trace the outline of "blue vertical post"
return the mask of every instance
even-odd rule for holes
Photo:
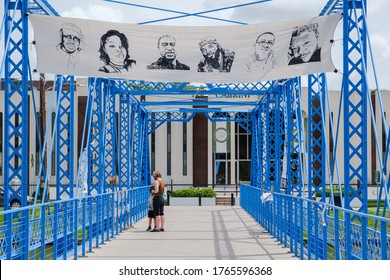
[[[286,193],[290,194],[296,192],[299,196],[302,192],[302,184],[301,171],[303,167],[300,163],[300,159],[302,154],[299,143],[299,132],[302,125],[299,121],[298,114],[298,110],[300,101],[298,97],[298,92],[300,89],[296,87],[298,86],[297,79],[292,79],[286,83],[286,109],[287,115],[286,124],[288,128],[286,131],[287,159],[288,157],[287,166],[287,186]]]
[[[325,91],[326,87],[325,82],[325,74],[319,74],[317,75],[309,75],[308,80],[309,84],[308,89],[308,133],[309,137],[308,150],[308,163],[310,167],[309,178],[309,188],[308,192],[309,198],[313,198],[317,192],[321,195],[321,202],[325,202],[326,178],[326,171],[325,154],[326,150],[325,141],[325,129],[323,126],[322,116],[326,116],[324,111],[325,107]]]
[[[300,175],[301,168],[299,160],[301,154],[299,148],[299,141],[298,136],[300,123],[298,121],[298,116],[297,112],[298,104],[300,101],[298,98],[297,79],[292,79],[287,81],[283,89],[286,102],[285,111],[286,116],[285,121],[285,125],[288,127],[285,130],[285,141],[286,149],[285,147],[286,154],[284,154],[284,160],[287,160],[286,164],[283,164],[283,168],[286,168],[285,172],[286,176],[286,187],[285,192],[288,194],[292,194],[296,193],[301,194],[302,179]],[[293,203],[292,199],[287,199],[286,204],[285,211],[289,210],[286,219],[288,221],[283,224],[286,226],[285,235],[289,236],[290,240],[294,240],[293,235],[295,232],[293,225],[294,221],[293,216]],[[290,242],[290,250],[293,251],[293,242]],[[288,237],[285,237],[285,246],[287,246],[287,241]]]
[[[130,157],[131,163],[131,188],[129,200],[130,204],[130,224],[133,224],[135,220],[135,192],[135,188],[139,187],[138,182],[139,184],[140,168],[140,157],[141,159],[140,150],[140,133],[142,124],[141,119],[142,110],[139,104],[134,104],[132,114],[132,136],[130,149],[131,151],[131,159]]]
[[[61,196],[64,195],[68,198],[74,198],[74,140],[74,76],[59,76],[57,77],[63,81],[57,81],[57,98],[59,98],[59,108],[57,108],[58,115],[56,121],[57,119],[56,147],[58,158],[53,160],[52,165],[56,165],[57,184],[56,199],[61,201]],[[50,173],[50,170],[46,171]]]
[[[284,86],[279,86],[275,88],[277,89],[276,97],[275,102],[276,100],[275,115],[275,148],[274,146],[275,152],[275,173],[274,190],[277,192],[281,192],[281,184],[282,158],[284,151],[284,143],[283,136],[285,127],[284,126],[284,98],[282,90]]]
[[[343,13],[343,25],[344,41],[343,48],[344,72],[343,79],[344,133],[344,186],[345,208],[352,209],[351,205],[352,199],[356,199],[362,203],[357,211],[366,213],[368,209],[367,200],[368,172],[367,165],[368,150],[367,139],[367,106],[368,87],[366,83],[366,79],[367,71],[365,63],[367,55],[367,32],[363,10],[366,6],[366,0],[344,0]],[[351,236],[350,223],[361,219],[357,216],[346,214],[345,221],[346,251],[348,252],[345,259],[351,259]],[[367,227],[365,218],[362,222],[362,228]],[[367,240],[364,235],[361,240]],[[365,247],[367,245],[363,243],[363,252]]]
[[[259,113],[259,141],[260,139],[259,148],[260,164],[261,172],[261,176],[260,178],[262,186],[266,187],[267,185],[266,183],[268,179],[267,152],[267,132],[266,134],[267,128],[268,104],[267,99],[268,101],[268,96],[265,100],[264,98],[259,108],[260,112]]]
[[[252,123],[252,129],[251,133],[252,137],[251,165],[251,176],[250,174],[251,185],[260,188],[261,184],[260,183],[261,174],[262,170],[260,167],[260,160],[261,158],[259,152],[260,147],[259,130],[260,129],[259,124],[259,110],[256,110],[256,112],[251,113],[253,125]]]
[[[276,114],[275,116],[276,106],[276,93],[272,93],[267,96],[267,109],[265,110],[266,116],[266,123],[265,121],[266,129],[265,133],[266,141],[266,148],[265,152],[266,160],[266,178],[267,190],[273,190],[274,188],[276,173],[276,163],[275,156],[276,158],[275,145],[276,137],[275,128]]]
[[[55,165],[57,178],[56,183],[56,200],[74,198],[74,113],[74,76],[57,76],[58,81],[56,82],[57,90],[56,88],[58,104],[56,120],[56,135],[52,135],[52,137],[56,137],[56,158],[52,158],[51,166]],[[72,245],[72,238],[77,240],[77,237],[71,237],[71,233],[69,236],[64,235],[57,244],[57,249],[64,252],[65,255]],[[66,240],[70,238],[70,246],[62,248],[62,245],[66,243],[61,241],[61,239]],[[47,171],[46,177],[50,176],[50,170]],[[45,188],[44,195],[50,191]],[[72,211],[75,209],[69,208],[72,217]],[[45,197],[43,195],[42,201]]]
[[[103,192],[114,191],[114,185],[110,185],[107,183],[110,175],[115,175],[115,152],[116,142],[115,115],[115,93],[112,81],[108,81],[105,85],[104,92],[104,103],[105,101],[104,114],[105,117],[104,122],[104,135],[103,142],[104,156],[103,161],[104,175],[104,179],[102,183],[104,183]]]
[[[284,152],[284,143],[283,136],[285,127],[284,120],[284,107],[285,103],[283,93],[283,89],[284,85],[278,85],[275,89],[275,93],[274,124],[274,135],[275,139],[273,148],[275,154],[274,159],[275,173],[273,190],[277,193],[281,193],[282,161],[282,156]],[[282,204],[283,200],[277,198],[273,204],[274,211],[279,214],[274,216],[274,225],[276,237],[282,242],[282,232],[283,222],[282,215],[283,211],[282,208]]]
[[[4,190],[5,188],[4,206],[5,210],[10,210],[10,201],[16,198],[25,206],[28,186],[28,83],[28,79],[23,77],[28,77],[28,36],[27,5],[27,1],[14,1],[10,0],[5,2],[6,13],[4,22],[6,38],[5,42],[4,87],[4,128],[6,137],[4,137]]]
[[[28,108],[28,79],[29,73],[28,64],[28,21],[27,17],[28,5],[28,1],[22,1],[4,0],[4,30],[5,34],[4,73],[4,130],[6,137],[4,137],[4,210],[10,210],[10,202],[14,199],[21,201],[22,206],[27,206],[28,182],[28,117],[29,113]],[[19,217],[23,222],[23,227],[19,230],[22,234],[21,248],[26,248],[22,253],[22,259],[28,259],[29,237],[29,227],[27,226],[29,218],[29,211],[23,211],[23,217]],[[12,244],[12,231],[6,237],[7,244]],[[5,215],[5,222],[13,219],[12,215]],[[9,252],[8,259],[10,259],[11,250],[6,250]]]
[[[123,92],[120,96],[120,122],[119,145],[119,158],[120,156],[119,165],[119,181],[121,193],[119,194],[121,198],[119,202],[118,209],[117,211],[120,211],[121,216],[120,225],[117,224],[117,229],[121,230],[126,227],[127,220],[129,217],[128,200],[129,192],[122,193],[125,189],[127,190],[130,188],[131,180],[130,172],[131,168],[131,152],[130,146],[131,140],[133,136],[131,127],[132,119],[131,120],[132,112],[132,102],[129,94]]]
[[[128,154],[130,164],[128,173],[129,179],[129,184],[128,189],[133,188],[134,184],[133,185],[134,167],[134,143],[136,139],[135,135],[136,127],[136,118],[138,110],[138,105],[136,104],[132,104],[131,109],[132,107],[130,114],[129,119],[130,117],[130,122],[129,126],[130,132],[128,144],[129,156]]]
[[[135,112],[133,116],[133,131],[132,152],[132,188],[138,187],[140,173],[141,163],[141,157],[140,153],[141,147],[141,138],[140,140],[141,135],[142,125],[142,111],[141,107],[138,105],[134,107],[135,111]]]
[[[149,151],[148,130],[149,132],[148,125],[148,118],[149,114],[147,112],[143,111],[142,116],[142,129],[140,134],[141,148],[141,154],[142,156],[141,161],[140,178],[139,182],[139,186],[144,186],[151,183],[150,174],[151,174],[150,169],[149,155]]]
[[[89,150],[88,157],[90,160],[88,163],[90,164],[89,168],[90,172],[88,174],[88,195],[94,194],[101,194],[103,191],[102,184],[100,183],[103,179],[103,173],[102,175],[104,169],[101,163],[102,162],[103,138],[103,117],[102,108],[103,84],[104,84],[102,79],[94,78],[89,78],[88,83],[88,90],[89,94],[92,98],[91,104],[88,104],[87,112],[91,113],[91,128],[90,141],[94,144],[89,146]]]
[[[144,162],[143,164],[144,156],[143,151],[145,142],[144,141],[144,135],[145,123],[144,119],[145,117],[145,113],[141,106],[140,108],[139,118],[138,129],[139,127],[138,134],[138,146],[137,163],[138,167],[137,168],[138,178],[136,187],[137,186],[138,187],[142,186],[143,182],[143,174]]]
[[[267,94],[263,99],[260,108],[260,133],[259,137],[261,142],[260,151],[259,153],[261,157],[261,164],[262,174],[261,178],[262,186],[263,191],[271,191],[270,180],[270,155],[268,147],[269,139],[269,131],[270,129],[268,125],[269,119],[269,95]],[[267,230],[270,230],[271,218],[269,215],[262,215],[262,223]],[[264,214],[270,206],[265,204],[262,208]]]
[[[309,199],[315,199],[316,193],[320,193],[321,197],[320,201],[325,203],[326,195],[326,164],[325,159],[326,145],[325,136],[326,138],[324,123],[325,123],[322,119],[325,114],[325,91],[326,87],[325,82],[325,74],[318,74],[314,75],[309,75],[308,80],[309,84],[308,89],[308,135],[309,140],[308,145],[308,156],[309,174],[308,191]],[[317,252],[321,249],[320,255],[324,254],[320,239],[315,237],[314,233],[317,228],[315,221],[316,213],[316,207],[313,208],[311,202],[308,205],[308,228],[311,233],[308,237],[308,258],[310,259],[313,253]]]
[[[128,186],[130,178],[128,175],[130,167],[129,154],[129,140],[131,136],[130,124],[131,106],[130,95],[123,93],[120,96],[119,120],[119,144],[119,182],[122,190],[122,186]]]

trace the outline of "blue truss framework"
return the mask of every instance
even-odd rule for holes
[[[294,79],[287,82],[283,92],[286,102],[285,115],[286,117],[285,122],[287,129],[285,130],[286,154],[283,156],[286,157],[286,193],[290,194],[297,193],[300,197],[302,194],[303,187],[302,169],[303,165],[301,161],[303,152],[302,142],[300,140],[299,134],[302,123],[298,116],[299,112],[301,112],[300,103],[300,96],[299,83],[298,79]]]
[[[308,99],[310,110],[308,113],[308,132],[310,141],[308,147],[308,163],[310,167],[309,182],[310,187],[308,191],[309,193],[309,197],[313,197],[318,192],[321,196],[321,201],[325,201],[326,172],[325,171],[325,154],[326,150],[325,141],[325,129],[323,121],[325,114],[324,109],[322,104],[325,104],[325,93],[326,87],[324,74],[320,74],[318,75],[309,75],[309,86]]]
[[[58,157],[56,169],[57,169],[57,186],[56,199],[64,199],[63,195],[66,194],[65,198],[74,198],[74,175],[73,173],[74,153],[70,152],[74,150],[74,131],[74,87],[72,86],[74,83],[74,76],[59,76],[56,84],[59,87],[57,91],[59,96],[56,98],[62,102],[59,102],[58,114],[56,122],[57,126],[57,138],[56,136],[57,144],[56,151],[58,151]],[[46,198],[46,195],[42,196]]]
[[[349,117],[344,129],[345,140],[344,141],[345,148],[344,153],[346,159],[350,159],[355,157],[359,159],[356,163],[349,161],[344,162],[346,167],[345,180],[347,183],[345,193],[346,203],[345,207],[351,209],[350,203],[353,198],[359,199],[362,203],[360,211],[367,212],[367,198],[368,170],[366,167],[368,150],[366,141],[368,133],[367,122],[368,103],[367,100],[369,91],[365,74],[367,67],[364,62],[367,61],[367,52],[366,45],[367,39],[365,18],[363,15],[366,4],[366,0],[360,1],[351,1],[344,4],[344,14],[349,16],[344,18],[343,23],[345,32],[349,35],[344,46],[344,53],[351,53],[356,52],[360,54],[359,57],[347,56],[344,57],[344,71],[351,73],[356,72],[358,74],[357,78],[347,78],[344,76],[343,84],[344,108],[344,114]],[[350,185],[354,183],[362,183],[355,189]],[[353,143],[351,139],[357,140],[357,144]]]
[[[101,81],[101,79],[93,78],[89,78],[88,82],[88,86],[89,96],[86,116],[91,124],[90,127],[89,141],[87,141],[87,147],[88,154],[87,158],[89,158],[88,167],[89,172],[88,175],[88,186],[87,193],[88,195],[95,194],[99,194],[103,193],[103,186],[98,183],[103,181],[103,169],[99,168],[101,161],[101,154],[103,139],[103,134],[102,130],[103,126],[102,99],[103,94],[102,89],[104,85]],[[83,143],[84,146],[84,140]]]
[[[57,109],[52,144],[55,140],[56,158],[48,163],[56,166],[56,202],[53,215],[42,210],[38,221],[32,219],[27,211],[10,210],[10,202],[17,198],[25,207],[28,188],[28,139],[29,131],[28,80],[29,74],[28,39],[28,13],[59,16],[46,0],[23,1],[5,0],[4,25],[5,34],[4,79],[4,125],[5,131],[4,158],[5,222],[0,227],[0,233],[7,237],[1,243],[1,259],[28,259],[31,247],[42,248],[53,241],[56,249],[51,258],[65,258],[72,249],[76,260],[77,241],[80,230],[83,235],[82,253],[92,250],[93,239],[98,246],[146,215],[145,203],[151,182],[149,135],[166,122],[189,122],[199,113],[203,114],[212,122],[235,122],[252,135],[251,192],[244,188],[242,194],[242,206],[271,233],[296,255],[310,259],[329,259],[328,243],[335,247],[335,259],[389,259],[388,220],[380,219],[375,223],[375,228],[367,230],[368,219],[365,215],[368,210],[368,149],[366,140],[368,135],[369,93],[367,79],[367,43],[366,0],[329,0],[320,15],[343,12],[344,48],[343,84],[342,88],[344,125],[344,180],[343,219],[339,221],[338,215],[327,221],[337,229],[334,237],[325,227],[318,227],[321,218],[318,213],[330,215],[330,211],[315,203],[295,202],[292,197],[306,198],[310,201],[326,202],[327,181],[333,172],[329,150],[336,140],[331,121],[332,140],[328,141],[326,127],[328,94],[325,74],[308,75],[308,111],[306,135],[301,98],[301,78],[259,83],[193,85],[189,83],[166,83],[147,81],[131,81],[88,78],[88,96],[79,163],[86,152],[87,167],[84,172],[81,167],[75,175],[73,171],[77,160],[75,151],[75,106],[75,79],[71,76],[56,76]],[[146,24],[192,16],[238,24],[246,23],[212,17],[207,13],[259,4],[271,0],[263,0],[195,13],[188,13],[111,0],[107,2],[174,13],[179,15],[141,23]],[[386,166],[390,142],[390,135],[386,127],[387,146],[385,159],[380,159],[381,173],[380,198],[383,192],[386,198],[382,216],[389,210],[389,190]],[[225,96],[254,95],[259,97],[259,101],[250,102],[234,101],[236,108],[247,106],[250,110],[222,109],[233,103],[204,98],[196,101],[197,96],[207,97],[216,95]],[[275,194],[276,204],[259,206],[258,196],[267,192]],[[168,101],[144,101],[141,96],[158,96],[173,97]],[[44,193],[48,192],[48,173],[41,168],[44,175]],[[360,240],[374,240],[387,245],[370,248],[372,244]],[[359,200],[362,206],[353,213],[351,204],[353,200]],[[16,216],[23,226],[15,227],[12,221]],[[109,184],[112,175],[119,178],[117,184]],[[41,259],[47,258],[43,249],[40,254]],[[287,195],[288,199],[282,200],[278,195]],[[34,236],[34,243],[26,242]],[[303,247],[305,233],[308,239]],[[13,79],[19,75],[23,79]]]
[[[105,81],[106,85],[103,93],[104,99],[103,108],[105,108],[103,112],[104,117],[104,121],[103,125],[105,129],[103,135],[103,149],[104,151],[102,159],[101,166],[104,166],[104,181],[106,182],[103,187],[103,192],[111,191],[112,193],[114,190],[114,185],[109,184],[110,176],[116,176],[116,161],[115,163],[116,155],[116,148],[117,142],[116,131],[116,127],[115,102],[116,97],[115,93],[113,89],[113,83],[109,80]]]
[[[5,16],[5,31],[9,36],[6,41],[5,63],[4,76],[5,76],[4,83],[4,107],[5,135],[10,136],[4,138],[4,188],[5,204],[5,209],[10,209],[10,202],[14,199],[19,199],[23,205],[26,205],[27,189],[28,183],[22,178],[27,178],[28,174],[28,170],[23,163],[28,161],[28,148],[27,141],[23,141],[25,135],[28,135],[28,123],[26,122],[28,111],[28,80],[13,80],[12,76],[17,75],[28,77],[29,74],[27,61],[28,57],[28,38],[26,32],[23,32],[27,27],[28,22],[26,17],[20,17],[20,13],[27,12],[27,3],[9,2]],[[10,187],[11,181],[14,186]]]

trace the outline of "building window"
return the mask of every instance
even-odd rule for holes
[[[237,182],[248,181],[250,180],[250,169],[251,151],[251,147],[252,135],[249,133],[242,127],[237,123],[235,125],[235,148],[236,170],[236,177]]]
[[[251,158],[251,134],[250,134],[243,128],[238,124],[236,124],[236,159],[245,159],[250,160]]]
[[[172,131],[170,119],[171,118],[171,114],[169,113],[167,113],[167,175],[170,176],[171,174],[171,155],[172,157],[171,147]]]
[[[183,174],[184,176],[187,175],[187,122],[183,122]],[[183,116],[186,119],[187,116],[185,112]]]

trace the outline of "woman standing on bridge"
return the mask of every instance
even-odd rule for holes
[[[164,231],[164,225],[165,221],[164,214],[164,200],[163,196],[164,194],[165,182],[163,181],[161,172],[157,170],[155,170],[152,175],[155,181],[154,182],[154,190],[151,192],[154,194],[153,203],[153,209],[155,217],[155,229],[151,230],[151,232],[157,232]]]

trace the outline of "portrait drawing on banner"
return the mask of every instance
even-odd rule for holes
[[[235,56],[235,52],[221,47],[221,46],[218,42],[215,37],[210,36],[202,39],[199,43],[200,50],[202,53],[203,57],[198,64],[198,72],[230,72]]]
[[[255,73],[260,72],[267,72],[273,69],[274,65],[274,52],[273,48],[275,43],[275,35],[271,32],[264,32],[259,35],[256,40],[253,46],[253,52],[248,55],[245,62],[246,63],[247,71]]]
[[[129,50],[129,45],[127,37],[122,33],[116,30],[109,30],[100,38],[100,46],[99,51],[100,55],[100,59],[104,62],[103,66],[99,68],[99,71],[107,73],[121,73],[129,70],[132,66],[136,64],[136,60],[130,59]]]
[[[294,27],[291,38],[288,56],[288,65],[294,65],[311,62],[321,62],[321,48],[319,47],[318,40],[319,33],[318,30],[318,23],[310,23],[310,24],[299,26]]]
[[[72,23],[65,23],[59,31],[60,37],[60,42],[56,47],[59,54],[66,60],[67,68],[75,68],[77,63],[79,60],[79,55],[81,50],[81,45],[84,39],[84,36],[79,27]]]
[[[158,51],[159,49],[160,56],[157,61],[154,62],[147,66],[147,69],[160,69],[181,70],[190,70],[190,67],[182,63],[177,59],[176,46],[176,40],[173,36],[169,35],[162,35],[158,40],[157,45]]]

